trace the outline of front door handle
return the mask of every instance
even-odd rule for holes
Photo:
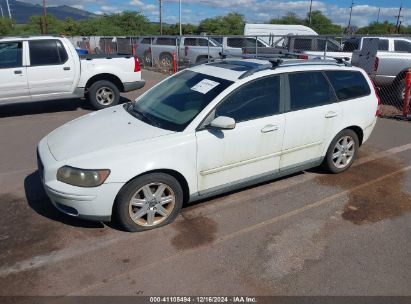
[[[22,71],[20,70],[16,70],[15,69],[14,74],[22,74]]]
[[[277,125],[268,125],[264,127],[261,130],[262,133],[266,133],[276,131],[279,129]]]
[[[64,67],[63,70],[70,70],[70,67]]]
[[[331,112],[326,113],[325,118],[332,118],[338,116],[338,113],[333,111],[329,111]]]

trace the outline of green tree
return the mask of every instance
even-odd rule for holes
[[[316,11],[312,11],[311,18],[311,28],[320,34],[341,34],[342,32],[342,27],[339,25],[333,24],[331,20],[322,14],[322,12],[318,10],[314,10]],[[305,19],[305,23],[308,24],[308,19],[309,17],[307,13],[307,19]]]
[[[8,18],[3,18],[5,17],[1,18],[0,19],[0,36],[3,36],[11,34],[13,30],[12,20]]]
[[[243,15],[233,12],[235,13],[230,13],[224,16],[220,16],[212,18],[208,18],[201,21],[196,32],[200,33],[204,33],[218,35],[240,35],[244,33],[245,19]]]
[[[382,23],[377,22],[373,22],[369,24],[370,25],[361,28],[356,32],[359,34],[384,34],[395,33],[395,25],[391,23],[390,24],[387,20]]]

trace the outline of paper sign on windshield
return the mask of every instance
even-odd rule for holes
[[[208,79],[204,79],[191,88],[192,90],[205,94],[207,93],[218,85],[219,85],[219,83]]]

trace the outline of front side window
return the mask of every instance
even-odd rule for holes
[[[411,42],[406,41],[402,40],[394,40],[394,48],[396,52],[405,52],[410,53],[411,51]]]
[[[280,101],[280,76],[271,76],[252,81],[239,88],[225,99],[216,109],[216,117],[225,116],[233,118],[237,122],[241,122],[250,120],[274,115],[279,113]]]
[[[36,41],[29,41],[30,57],[30,66],[49,65],[58,65],[62,64],[68,60],[68,56],[63,46],[60,41],[56,40],[40,40]]]
[[[302,109],[325,105],[337,101],[328,82],[320,71],[311,71],[309,72],[304,72],[292,73],[288,74],[290,91],[290,110],[294,111]]]
[[[21,67],[22,65],[22,42],[3,42],[5,43],[0,43],[0,69],[3,68],[12,68]]]
[[[130,113],[152,125],[165,129],[176,131],[183,131],[188,125],[215,97],[233,83],[227,80],[186,70],[178,74],[169,78],[154,88],[150,90],[135,102],[129,110]]]
[[[371,93],[370,88],[368,83],[361,72],[355,71],[326,71],[325,73],[333,87],[339,100],[344,100],[362,97],[367,96]]]

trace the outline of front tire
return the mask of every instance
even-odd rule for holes
[[[173,222],[182,206],[183,202],[183,191],[181,186],[175,178],[167,174],[161,173],[153,173],[138,177],[124,186],[117,197],[114,208],[114,213],[115,217],[121,226],[126,230],[130,232],[136,232],[148,230],[163,226]]]
[[[329,147],[322,165],[324,169],[332,173],[340,173],[346,170],[351,166],[354,161],[356,157],[359,146],[359,140],[357,135],[354,131],[349,129],[345,129],[336,135]]]
[[[98,110],[110,107],[118,104],[120,99],[120,94],[119,90],[115,84],[109,81],[105,80],[101,80],[94,83],[90,86],[88,93],[86,96],[93,107]]]

